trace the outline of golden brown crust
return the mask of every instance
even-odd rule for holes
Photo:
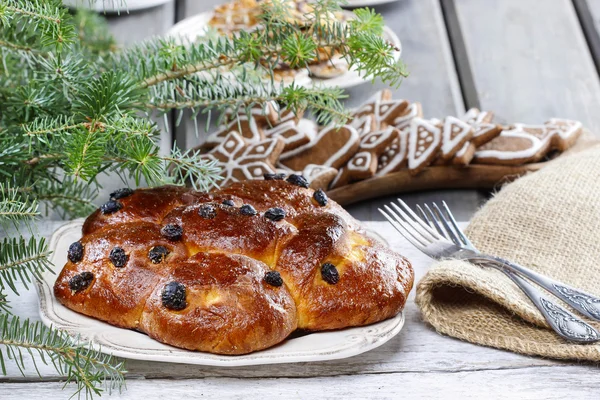
[[[55,284],[55,296],[65,305],[74,310],[124,328],[137,329],[162,342],[183,348],[223,354],[243,354],[272,346],[282,341],[295,329],[324,330],[369,324],[394,316],[403,308],[413,283],[413,274],[410,264],[400,255],[364,236],[357,221],[332,200],[324,204],[315,199],[313,190],[277,180],[240,182],[208,194],[197,193],[184,188],[168,187],[140,190],[117,199],[122,207],[111,213],[94,212],[86,221],[83,228],[83,259],[67,262]],[[165,299],[165,286],[175,284],[184,291],[177,304]],[[122,248],[127,258],[123,266],[116,266],[110,255],[115,246]],[[283,209],[286,215],[281,219],[267,218],[266,211],[275,207]],[[165,259],[151,257],[151,249],[161,245],[169,252]],[[94,278],[76,291],[69,282],[82,276]],[[173,236],[165,233],[166,226],[181,228],[181,234]],[[264,277],[276,271],[284,282]],[[323,273],[325,263],[330,274]]]
[[[188,349],[224,354],[243,354],[270,347],[284,340],[296,327],[296,311],[292,297],[285,286],[277,287],[272,286],[263,281],[264,274],[269,270],[265,264],[245,256],[216,253],[199,253],[187,260],[173,265],[171,273],[160,281],[149,298],[144,311],[141,328],[152,337],[176,346]],[[185,285],[187,291],[188,307],[181,311],[170,311],[161,304],[161,295],[164,285],[172,280]]]

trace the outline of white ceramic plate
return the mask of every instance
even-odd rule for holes
[[[346,358],[365,352],[380,346],[392,338],[402,329],[405,320],[403,312],[391,319],[367,326],[326,332],[319,332],[289,339],[274,347],[246,355],[228,356],[184,350],[160,343],[140,332],[116,327],[104,322],[77,313],[61,305],[53,295],[53,287],[57,275],[47,271],[37,286],[40,304],[40,315],[44,324],[66,330],[70,334],[101,347],[102,352],[119,357],[152,361],[221,366],[237,366],[267,364],[318,361]],[[83,220],[76,220],[59,228],[52,237],[50,244],[52,255],[51,261],[57,274],[65,264],[67,251],[70,244],[80,239]]]
[[[174,25],[166,34],[174,37],[181,37],[192,42],[205,34],[213,14],[211,10],[185,19]],[[296,83],[306,86],[335,87],[347,88],[359,85],[366,81],[355,71],[351,70],[346,73],[334,78],[328,79],[308,78]],[[401,50],[395,53],[395,60],[399,61],[402,49],[400,41],[398,37],[387,25],[384,29],[384,38]],[[350,16],[355,14],[348,11],[343,11]]]
[[[96,0],[94,4],[90,4],[89,0],[63,0],[63,4],[71,8],[85,8],[92,9],[99,12],[115,13],[119,12],[122,13],[126,13],[129,11],[136,11],[155,7],[169,2],[171,0]]]
[[[363,7],[379,5],[397,1],[399,0],[347,0],[347,4],[342,6],[347,7]]]

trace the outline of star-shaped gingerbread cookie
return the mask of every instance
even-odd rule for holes
[[[360,118],[369,115],[373,115],[373,130],[382,130],[388,126],[395,125],[395,120],[399,117],[403,115],[409,104],[406,100],[393,100],[391,91],[387,89],[377,92],[362,105],[352,114],[353,118]]]
[[[222,168],[221,176],[224,178],[220,183],[221,187],[233,182],[261,178],[267,173],[276,173],[275,164],[284,147],[283,141],[278,138],[273,138],[264,140],[258,143],[248,144],[241,135],[235,132],[231,132],[225,138],[223,142],[208,153],[199,156],[200,158],[216,162],[217,166]]]

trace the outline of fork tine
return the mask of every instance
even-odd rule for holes
[[[413,220],[419,223],[419,225],[423,227],[434,239],[441,239],[435,230],[434,230],[425,224],[421,223],[423,222],[413,211],[405,202],[398,198],[397,201],[398,203]],[[394,205],[394,203],[391,204]]]
[[[401,235],[418,249],[425,253],[425,245],[419,241],[406,231],[406,230],[396,219],[391,217],[390,215],[380,208],[378,208],[379,212],[384,215],[384,216]],[[384,207],[391,213],[396,216],[394,212],[385,205]]]
[[[447,216],[455,230],[461,239],[465,244],[469,246],[474,247],[472,243],[470,241],[466,236],[462,230],[458,225],[452,213],[447,205],[445,201],[442,201],[442,206]]]
[[[406,221],[405,217],[399,215],[388,206],[384,205],[385,209],[387,210],[388,214],[392,216],[398,224],[404,231],[408,235],[409,235],[415,240],[425,247],[430,244],[431,244],[431,240],[428,239],[422,235],[415,229],[410,225],[409,221]]]
[[[437,233],[433,231],[424,222],[416,216],[416,220],[412,218],[401,208],[394,203],[391,203],[391,205],[401,216],[406,225],[410,226],[414,230],[421,236],[429,243],[441,239]],[[404,203],[400,201],[400,205],[407,207]]]
[[[418,217],[427,223],[431,228],[435,229],[435,226],[433,222],[426,213],[421,206],[417,204],[416,207]]]
[[[432,205],[437,217],[443,225],[449,236],[454,243],[458,245],[464,245],[459,236],[450,226],[447,221],[441,210],[435,202]]]
[[[442,236],[449,239],[448,235],[443,229],[443,228],[433,212],[429,206],[430,205],[424,204],[424,206],[428,214],[429,219],[430,219],[435,227],[435,228],[439,233]]]

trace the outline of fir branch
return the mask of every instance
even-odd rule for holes
[[[51,265],[49,258],[51,253],[48,249],[44,238],[37,239],[33,236],[28,241],[22,237],[14,239],[5,238],[0,244],[0,288],[5,289],[7,285],[15,294],[19,294],[15,284],[18,278],[23,284],[25,289],[29,289],[27,283],[32,281],[32,279],[41,279],[41,273],[46,270],[51,270]]]
[[[34,51],[31,47],[23,45],[16,43],[12,43],[8,41],[4,40],[0,40],[0,47],[4,47],[11,50],[15,50],[27,52],[32,52]]]
[[[66,172],[76,178],[82,179],[86,181],[96,176],[98,170],[102,164],[103,158],[105,154],[105,146],[107,138],[103,135],[86,129],[80,129],[72,133],[67,141],[65,151],[67,159],[64,162]]]
[[[221,168],[213,161],[209,161],[198,158],[199,152],[193,150],[193,149],[183,152],[174,145],[170,155],[162,158],[168,167],[168,175],[173,178],[172,182],[178,184],[190,183],[195,190],[207,191],[218,186],[218,182],[223,178],[220,176]]]
[[[73,339],[65,332],[43,326],[40,322],[31,323],[28,319],[21,321],[17,316],[0,315],[0,343],[4,348],[4,353],[0,348],[0,364],[2,371],[6,376],[6,358],[12,360],[23,374],[26,366],[23,356],[24,351],[29,354],[39,376],[38,361],[47,365],[52,364],[59,374],[66,376],[66,385],[71,382],[75,382],[77,386],[76,394],[83,394],[87,397],[101,394],[107,387],[109,392],[115,389],[121,390],[124,384],[125,367],[123,362],[101,352],[91,346],[78,343],[77,339]]]
[[[283,103],[291,110],[300,115],[307,110],[313,111],[319,118],[318,122],[325,124],[333,123],[344,124],[350,116],[339,100],[346,97],[340,89],[333,88],[305,87],[299,86],[293,83],[287,86],[276,82],[265,82],[259,78],[247,76],[245,70],[239,75],[218,75],[205,79],[196,77],[172,82],[165,82],[159,87],[152,91],[149,98],[150,102],[146,107],[159,110],[186,109],[212,111],[223,112],[228,109],[244,109],[253,104],[259,104],[273,101]]]
[[[15,225],[22,221],[26,222],[33,219],[39,215],[37,200],[30,200],[28,195],[20,193],[18,190],[0,182],[0,225],[6,226],[7,223],[12,223]]]
[[[56,210],[62,218],[73,218],[86,216],[95,210],[96,207],[93,201],[98,195],[98,190],[96,186],[86,182],[77,181],[71,177],[67,176],[61,180],[53,179],[49,179],[38,181],[34,186],[34,195],[38,201],[42,201],[46,207]]]

